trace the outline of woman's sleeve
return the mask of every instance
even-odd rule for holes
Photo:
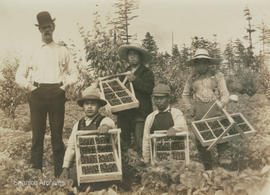
[[[229,92],[227,88],[226,81],[223,74],[219,72],[219,73],[216,74],[216,76],[218,84],[218,88],[220,95],[220,100],[222,104],[227,104],[229,100]]]
[[[191,93],[191,80],[192,80],[191,76],[190,76],[187,81],[184,88],[182,95],[182,97],[184,104],[187,108],[187,109],[191,108],[191,105],[190,100],[192,96]]]
[[[144,131],[142,145],[142,155],[145,163],[148,163],[150,160],[150,148],[151,150],[150,143],[151,145],[150,138],[150,130],[152,122],[151,119],[152,121],[152,114],[150,114],[146,119],[144,129]]]

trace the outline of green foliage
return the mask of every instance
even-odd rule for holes
[[[92,74],[85,75],[85,78],[90,77],[94,78],[101,77],[118,73],[124,71],[126,67],[124,63],[121,62],[118,53],[118,49],[122,43],[122,40],[120,36],[116,36],[114,31],[111,29],[107,29],[103,27],[100,21],[100,16],[96,11],[95,16],[94,26],[94,30],[93,34],[83,34],[84,30],[80,31],[81,35],[84,40],[86,56],[86,60],[89,63],[86,68],[87,72]]]
[[[117,15],[116,19],[115,17],[111,23],[112,25],[113,23],[115,30],[116,28],[119,33],[120,37],[126,42],[124,43],[129,43],[129,41],[134,36],[130,35],[129,29],[130,21],[131,21],[139,16],[138,15],[134,15],[134,12],[137,8],[138,10],[138,1],[136,0],[118,0],[113,6],[115,9],[115,14]]]
[[[258,73],[254,72],[249,69],[244,68],[240,68],[235,75],[232,75],[228,77],[227,82],[227,86],[229,90],[229,91],[238,93],[242,94],[246,94],[250,96],[254,95],[257,91],[259,86],[259,79],[260,75]]]
[[[18,105],[22,104],[22,103],[26,102],[27,92],[26,90],[21,88],[15,81],[15,76],[17,69],[19,65],[19,60],[15,57],[8,57],[3,60],[2,64],[3,68],[1,71],[4,80],[0,80],[0,108],[4,111],[7,116],[13,119],[15,118],[15,111]]]
[[[242,69],[249,69],[253,71],[258,72],[260,68],[261,64],[260,58],[258,56],[254,56],[252,50],[251,52],[250,48],[245,48],[245,47],[242,42],[238,39],[234,41],[230,41],[227,45],[224,51],[224,57],[225,61],[224,66],[224,72],[230,75],[238,72]]]
[[[151,53],[152,57],[152,61],[147,65],[152,69],[157,63],[158,48],[153,36],[149,33],[151,32],[147,32],[145,35],[145,37],[142,41],[142,47],[146,49],[147,51]]]
[[[163,83],[169,85],[171,89],[171,103],[175,103],[179,97],[181,97],[182,92],[185,84],[185,81],[188,75],[187,72],[182,70],[180,65],[179,60],[173,60],[171,56],[167,53],[162,54],[161,52],[157,57],[157,63],[156,65],[152,67],[152,69],[155,75],[155,80],[156,84],[159,83]]]

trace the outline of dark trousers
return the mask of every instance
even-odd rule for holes
[[[142,150],[142,143],[144,128],[144,124],[145,120],[144,117],[134,112],[130,111],[128,111],[118,114],[117,121],[117,125],[120,129],[121,127],[121,145],[125,148],[127,148],[131,146],[131,135],[133,132],[134,136],[134,141],[135,149],[141,156]]]
[[[213,160],[211,152],[207,150],[207,147],[203,147],[198,139],[195,140],[195,142],[197,147],[198,153],[199,151],[199,156],[202,161],[203,164],[205,168],[205,170],[211,170],[213,167]],[[228,143],[221,143],[216,145],[217,149],[218,157],[220,157],[220,155],[224,153],[229,146],[228,147]]]
[[[202,161],[206,170],[211,170],[213,166],[213,160],[211,152],[207,150],[207,147],[203,147],[198,139],[196,139],[195,142],[196,145],[198,150],[199,156],[199,157]],[[215,101],[207,103],[198,102],[194,102],[193,104],[195,112],[195,116],[194,119],[196,120],[200,120],[209,109],[214,102]],[[219,156],[224,153],[229,146],[228,147],[228,143],[221,143],[216,145],[217,149],[217,152]],[[210,113],[209,114],[207,118],[210,117],[220,116],[222,114],[218,107],[214,107]]]
[[[63,143],[62,136],[63,126],[64,122],[65,104],[65,91],[59,88],[61,86],[57,84],[46,84],[48,85],[43,85],[32,91],[30,97],[29,102],[31,118],[32,132],[31,161],[33,168],[42,169],[43,147],[44,138],[46,127],[47,114],[49,117],[49,122],[51,133],[51,141],[53,153],[54,167],[54,173],[56,177],[60,175],[62,170],[62,166],[65,148]]]

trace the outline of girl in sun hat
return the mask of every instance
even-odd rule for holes
[[[221,60],[213,58],[209,55],[208,50],[204,49],[197,49],[194,56],[190,61],[193,71],[187,81],[183,91],[183,100],[194,118],[194,120],[200,120],[209,109],[212,104],[218,99],[224,105],[228,102],[229,98],[229,94],[224,77],[222,73],[215,70],[212,66],[219,64]],[[212,169],[212,157],[210,152],[206,150],[206,148],[202,146],[198,140],[196,140],[197,149],[205,167],[205,169]],[[219,158],[220,164],[224,163],[221,155],[227,147],[226,143],[224,144],[218,144],[217,149],[219,154]],[[217,109],[212,111],[210,116],[215,116],[219,114]]]
[[[137,44],[127,44],[121,46],[118,51],[119,57],[127,62],[129,66],[126,71],[129,71],[130,73],[127,77],[128,81],[132,83],[134,88],[134,92],[136,97],[139,102],[139,107],[134,109],[125,110],[118,113],[117,116],[117,123],[121,130],[121,145],[124,150],[128,149],[132,144],[132,140],[134,141],[134,148],[140,155],[142,151],[143,128],[144,128],[145,117],[153,111],[151,97],[154,86],[154,75],[152,71],[148,67],[144,66],[151,61],[152,57],[150,53],[145,49],[141,46]],[[134,140],[131,138],[133,133]]]

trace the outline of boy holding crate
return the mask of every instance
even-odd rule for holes
[[[100,93],[99,89],[91,86],[91,87],[86,88],[82,93],[82,97],[77,101],[78,105],[83,108],[85,115],[83,118],[76,122],[74,126],[70,137],[68,141],[67,149],[66,149],[64,158],[63,167],[63,171],[61,175],[61,178],[68,178],[69,173],[69,169],[74,158],[75,154],[75,141],[76,137],[75,136],[77,131],[90,130],[99,130],[99,133],[107,133],[109,129],[111,129],[115,127],[115,123],[114,122],[111,118],[103,116],[99,113],[99,109],[107,104],[106,100],[102,99]]]
[[[145,122],[142,148],[144,163],[148,163],[150,159],[150,134],[154,133],[154,131],[163,130],[167,130],[167,135],[170,136],[175,136],[177,132],[183,131],[187,131],[187,124],[182,112],[178,109],[170,107],[170,95],[171,91],[168,85],[162,84],[158,84],[153,90],[153,101],[155,105],[157,108],[157,110],[148,115]]]

